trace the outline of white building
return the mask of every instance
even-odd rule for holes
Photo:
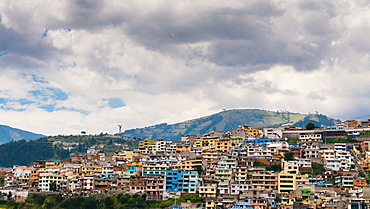
[[[58,189],[58,187],[63,180],[64,182],[63,176],[51,173],[40,173],[39,176],[39,189],[41,189],[41,191],[50,191],[50,184],[53,182],[55,182],[57,187]]]

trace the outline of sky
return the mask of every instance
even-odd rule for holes
[[[187,0],[105,0],[97,1],[63,0],[59,1],[37,0],[0,0],[0,124],[47,135],[76,134],[85,131],[90,134],[117,133],[119,123],[124,130],[166,122],[170,124],[213,114],[226,109],[249,109],[284,110],[303,113],[318,112],[337,119],[353,119],[369,114],[370,94],[370,2],[366,0],[327,0],[323,1],[305,0],[250,0],[246,1],[234,0],[191,1]]]

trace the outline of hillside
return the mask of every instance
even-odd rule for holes
[[[13,140],[15,141],[24,139],[28,141],[31,140],[37,139],[43,137],[44,137],[44,135],[38,134],[18,129],[3,125],[0,125],[0,144],[3,144],[9,142]]]
[[[68,159],[71,155],[80,154],[85,155],[87,150],[94,146],[105,145],[98,148],[96,148],[108,154],[113,154],[113,152],[122,150],[123,146],[118,146],[118,144],[124,144],[131,148],[137,148],[138,142],[135,140],[101,136],[92,136],[88,135],[84,136],[60,136],[50,136],[28,141],[22,140],[13,141],[0,145],[0,166],[9,167],[13,165],[25,165],[30,166],[36,160],[63,160]],[[68,143],[78,143],[74,144],[63,145],[63,142]],[[56,141],[61,143],[52,143]]]
[[[153,139],[162,138],[166,140],[171,140],[176,141],[180,140],[181,136],[190,134],[199,135],[212,131],[230,131],[240,125],[248,125],[254,128],[275,127],[288,123],[292,123],[301,126],[305,126],[308,122],[312,122],[317,126],[323,125],[325,126],[332,125],[341,121],[333,119],[321,114],[305,114],[285,112],[260,110],[258,109],[237,109],[224,111],[219,113],[204,117],[183,122],[174,124],[170,124],[164,123],[143,128],[127,130],[122,133],[123,136],[133,138],[149,138]]]

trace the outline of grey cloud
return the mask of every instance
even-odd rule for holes
[[[41,35],[39,39],[30,36],[26,34],[22,34],[17,32],[12,29],[9,29],[0,24],[0,35],[1,33],[0,42],[0,52],[6,52],[10,53],[1,57],[2,61],[0,66],[6,67],[17,66],[23,68],[27,68],[40,67],[40,63],[36,60],[46,60],[54,56],[56,51],[50,46],[42,40]]]
[[[177,53],[181,55],[174,46],[182,44],[209,42],[210,46],[207,51],[202,53],[207,60],[220,66],[247,66],[279,64],[294,65],[297,69],[310,70],[316,68],[325,57],[324,55],[333,38],[333,32],[330,25],[329,19],[335,9],[331,6],[313,4],[312,2],[299,8],[291,8],[286,4],[287,8],[282,8],[265,1],[258,2],[248,2],[244,8],[220,8],[201,11],[195,15],[186,10],[179,14],[166,10],[160,10],[153,13],[133,17],[131,22],[125,22],[124,29],[137,42],[152,50],[156,50],[172,55]],[[310,8],[309,12],[296,18],[289,10],[293,10],[300,15],[305,13],[304,8]],[[294,24],[300,25],[297,28]]]

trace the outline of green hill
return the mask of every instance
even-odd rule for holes
[[[181,139],[181,136],[188,135],[202,135],[205,133],[212,131],[230,131],[240,125],[248,125],[254,128],[277,127],[283,124],[290,123],[304,127],[308,122],[312,122],[317,126],[321,125],[326,126],[332,125],[341,121],[333,119],[321,114],[304,114],[287,112],[259,110],[260,109],[236,109],[232,110],[223,111],[219,113],[204,117],[183,122],[174,124],[170,124],[164,123],[143,128],[127,130],[122,133],[123,136],[133,138],[149,138],[153,139],[162,138],[166,140],[170,140],[177,141]]]
[[[35,160],[67,160],[71,155],[80,154],[85,155],[87,150],[94,145],[104,145],[104,147],[98,149],[108,154],[112,154],[116,151],[122,150],[122,146],[117,146],[117,143],[122,144],[127,144],[131,148],[137,148],[138,143],[137,140],[117,138],[116,137],[96,136],[87,135],[85,136],[64,136],[61,135],[57,136],[50,136],[28,141],[22,140],[13,141],[0,145],[0,166],[9,167],[13,165],[24,165],[31,166]],[[79,143],[76,145],[65,145],[74,148],[69,151],[64,148],[63,142],[72,143]],[[56,141],[60,142],[62,143],[52,143]]]

